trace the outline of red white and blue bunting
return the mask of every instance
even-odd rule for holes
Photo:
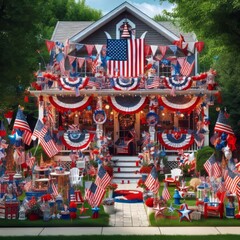
[[[189,101],[186,97],[183,102],[182,104],[179,100],[179,96],[175,97],[165,97],[161,96],[158,98],[159,104],[159,106],[163,106],[172,111],[185,112],[186,112],[189,114],[192,112],[199,102],[201,98],[197,96],[195,96],[191,98],[189,98]]]
[[[128,91],[134,90],[137,89],[140,83],[140,82],[139,78],[113,78],[109,80],[112,81],[113,85],[113,87],[115,90]]]
[[[171,133],[159,133],[158,135],[158,139],[161,145],[162,145],[168,150],[185,150],[189,148],[194,142],[194,136],[193,134],[177,132],[173,132]]]
[[[63,112],[71,110],[72,111],[79,111],[84,109],[91,103],[92,99],[92,97],[90,96],[77,96],[79,97],[65,96],[63,97],[59,96],[53,97],[55,96],[49,96],[49,100],[50,102],[58,111]]]
[[[87,85],[89,81],[89,78],[88,77],[82,78],[84,77],[72,77],[74,78],[68,77],[61,77],[60,79],[60,83],[62,87],[66,90],[73,90],[80,89],[78,90],[85,88]]]
[[[166,77],[165,80],[165,84],[167,88],[171,89],[180,90],[184,90],[189,89],[192,85],[192,78],[190,77],[180,77],[174,78],[176,77]]]
[[[108,97],[108,101],[112,108],[121,113],[126,114],[132,114],[136,113],[140,111],[144,108],[148,101],[148,98],[143,96],[114,96],[112,97]]]
[[[89,145],[93,139],[95,134],[91,133],[80,132],[80,130],[76,131],[71,131],[69,130],[65,132],[63,136],[62,142],[68,149],[73,150],[85,150]]]

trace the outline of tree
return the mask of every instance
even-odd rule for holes
[[[200,55],[200,60],[202,63],[200,66],[202,71],[207,70],[207,67],[214,67],[217,71],[219,84],[222,89],[222,93],[223,105],[227,107],[227,109],[230,114],[230,121],[232,122],[232,126],[236,134],[239,133],[240,127],[239,121],[240,113],[239,107],[240,97],[237,91],[240,89],[239,72],[240,59],[237,53],[239,52],[240,48],[239,41],[240,43],[240,2],[235,0],[220,0],[216,1],[206,0],[197,0],[193,1],[183,0],[169,0],[169,2],[176,5],[172,13],[165,13],[176,20],[185,32],[194,32],[197,36],[198,40],[204,40],[206,48]],[[164,0],[160,0],[160,3],[166,1]]]
[[[101,12],[85,5],[85,0],[78,1],[70,0],[51,0],[47,1],[41,0],[20,0],[22,1],[13,0],[9,1],[5,0],[0,0],[0,46],[1,56],[0,60],[1,72],[0,90],[1,94],[0,109],[0,114],[11,108],[16,108],[18,104],[23,104],[23,97],[24,91],[34,79],[33,72],[37,70],[39,62],[43,62],[48,56],[45,45],[45,39],[50,39],[52,33],[57,21],[70,20],[82,20],[95,21],[101,17]]]

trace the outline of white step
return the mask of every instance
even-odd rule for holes
[[[127,161],[118,161],[120,162],[116,162],[114,166],[118,167],[125,166],[137,167],[135,162]]]
[[[114,179],[115,177],[118,178],[120,177],[125,178],[138,178],[138,179],[142,177],[142,175],[140,174],[131,173],[127,172],[115,172],[114,175]]]
[[[136,184],[137,187],[137,185],[138,179],[113,179],[113,182],[119,184],[132,184],[132,183]]]
[[[124,166],[120,166],[118,167],[114,167],[113,170],[115,173],[120,172],[133,172],[134,173],[140,170],[140,167],[132,167]]]
[[[139,158],[136,156],[114,156],[113,158],[112,156],[112,161],[129,161],[134,162],[139,161]]]

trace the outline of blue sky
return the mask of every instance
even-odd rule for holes
[[[160,5],[159,0],[128,0],[126,1],[128,2],[136,7],[146,14],[150,17],[152,17],[158,14],[161,14],[162,10],[166,9],[167,10],[171,10],[173,6],[168,3],[165,3]],[[107,13],[121,4],[127,0],[85,0],[86,5],[87,5],[93,8],[98,9],[102,11],[103,15]]]

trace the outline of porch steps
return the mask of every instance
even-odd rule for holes
[[[121,184],[129,184],[136,183],[136,185],[138,181],[141,177],[141,174],[139,173],[140,167],[140,166],[141,165],[137,166],[136,161],[138,161],[139,160],[137,156],[114,156],[112,159],[114,163],[114,166],[113,171],[114,169],[113,178],[113,182]]]

